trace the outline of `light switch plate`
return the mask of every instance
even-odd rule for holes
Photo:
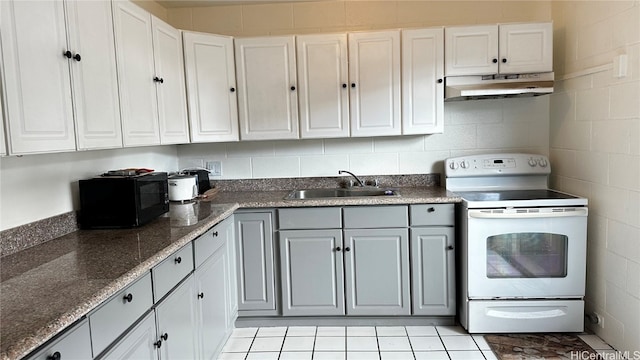
[[[222,176],[222,170],[221,161],[206,161],[206,169],[210,171],[210,176]]]

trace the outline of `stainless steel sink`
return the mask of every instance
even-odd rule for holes
[[[291,200],[314,199],[330,198],[351,197],[360,197],[383,196],[401,196],[397,190],[376,188],[330,188],[328,189],[315,189],[295,190],[288,194],[285,198]]]

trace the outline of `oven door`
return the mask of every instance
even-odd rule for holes
[[[468,298],[473,299],[518,298],[583,298],[585,291],[587,207],[565,207],[558,208],[469,209],[467,213],[468,229],[467,235],[468,283]]]

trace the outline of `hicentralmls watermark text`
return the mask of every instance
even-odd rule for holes
[[[572,351],[570,354],[570,359],[575,360],[636,360],[640,360],[640,350],[635,351],[618,351],[603,353],[594,353],[590,351]]]

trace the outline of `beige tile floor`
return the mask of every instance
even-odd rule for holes
[[[337,327],[327,326],[291,326],[284,327],[236,328],[226,344],[218,360],[361,360],[402,360],[406,359],[417,360],[456,360],[460,359],[481,360],[497,359],[481,335],[471,335],[459,326],[344,326]],[[598,352],[614,352],[611,347],[595,335],[579,335],[583,340]]]

